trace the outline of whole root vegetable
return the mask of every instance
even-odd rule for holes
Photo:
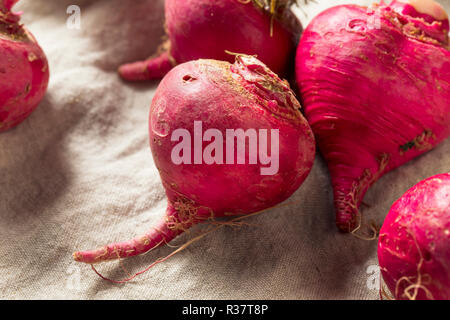
[[[450,300],[450,173],[445,173],[427,179],[419,183],[409,190],[399,199],[394,203],[381,228],[378,246],[378,257],[382,275],[384,280],[395,299],[404,300]]]
[[[133,81],[142,80],[160,79],[177,64],[198,59],[213,59],[233,62],[234,58],[225,51],[254,55],[276,73],[281,76],[286,76],[290,66],[290,61],[295,57],[295,48],[302,29],[301,24],[290,9],[291,4],[296,1],[288,0],[166,0],[165,5],[166,27],[169,40],[162,46],[160,52],[147,60],[124,65],[119,68],[119,73],[124,79]]]
[[[18,14],[11,12],[11,8],[18,0],[0,0],[0,132],[5,131],[19,124],[31,114],[36,108],[46,93],[49,79],[49,72],[48,63],[45,55],[33,36],[24,26],[20,24],[20,18]]]
[[[234,64],[213,60],[200,60],[184,63],[171,70],[161,82],[152,101],[149,128],[151,150],[168,198],[168,205],[165,218],[144,235],[123,243],[114,243],[96,250],[74,253],[74,260],[92,264],[114,259],[130,257],[144,253],[153,248],[167,243],[198,223],[215,221],[215,218],[246,215],[273,207],[292,195],[307,177],[312,167],[315,155],[315,142],[309,125],[300,112],[300,106],[287,82],[282,80],[254,57],[238,55]],[[280,155],[275,170],[268,172],[267,161],[261,161],[269,155]],[[180,134],[193,138],[182,152],[178,150]],[[249,136],[243,140],[237,136],[229,136],[229,130],[241,130]],[[238,143],[251,140],[245,148],[239,150]],[[259,151],[251,145],[258,136]],[[260,164],[249,159],[255,159],[259,152]],[[261,157],[262,150],[267,150],[266,156]],[[235,143],[236,149],[227,149]],[[185,162],[179,162],[180,157],[184,158]],[[205,134],[199,128],[199,122]],[[267,136],[270,131],[270,143]]]
[[[449,24],[447,15],[440,5],[430,0],[415,0],[408,3],[394,1],[391,5],[375,4],[370,8],[353,5],[337,6],[323,12],[313,20],[305,31],[298,48],[296,66],[297,77],[306,116],[316,137],[320,150],[327,162],[333,184],[337,225],[343,232],[356,232],[361,225],[360,205],[368,188],[386,173],[431,149],[450,135],[450,55],[448,38]]]

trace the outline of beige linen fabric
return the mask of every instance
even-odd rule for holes
[[[91,249],[113,241],[125,240],[144,232],[164,214],[166,199],[149,147],[147,131],[149,107],[157,82],[131,85],[122,82],[114,71],[119,64],[148,56],[155,50],[163,33],[163,2],[156,0],[22,0],[15,9],[24,11],[23,20],[39,41],[49,58],[51,77],[48,93],[38,109],[22,125],[0,136],[0,298],[9,299],[378,299],[376,265],[376,242],[366,242],[338,233],[335,223],[329,175],[322,159],[318,155],[312,172],[302,187],[288,200],[286,205],[247,220],[250,225],[237,228],[225,227],[208,236],[126,285],[116,285],[100,279],[88,266],[74,263],[71,253],[79,249]],[[416,182],[435,174],[450,171],[450,141],[446,141],[434,150],[386,175],[370,189],[364,201],[372,206],[364,211],[380,224],[393,202]],[[175,250],[167,247],[124,262],[125,268],[132,273],[143,269],[156,259]],[[296,11],[305,25],[321,10],[346,1],[318,0]],[[73,4],[81,7],[81,30],[69,29],[66,25],[68,6]],[[97,267],[107,276],[118,280],[126,276],[119,264],[114,262]],[[190,238],[192,233],[174,241],[173,245],[180,245]],[[450,0],[442,1],[450,11]],[[371,1],[353,1],[365,5]]]

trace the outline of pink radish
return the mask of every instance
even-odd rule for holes
[[[19,0],[0,0],[0,132],[5,131],[19,124],[31,114],[36,108],[45,95],[48,86],[49,74],[48,62],[44,53],[37,43],[34,37],[24,26],[20,24],[20,17],[18,14],[11,12],[11,8]]]
[[[337,6],[323,12],[312,21],[304,33],[297,52],[296,73],[306,116],[318,141],[319,148],[327,162],[333,186],[337,225],[343,232],[356,232],[361,224],[360,205],[368,188],[386,173],[431,149],[450,135],[450,55],[448,41],[449,24],[447,15],[440,5],[430,0],[415,0],[410,3],[395,1],[391,5],[375,4],[369,8],[353,5]]]
[[[393,205],[381,229],[378,247],[378,258],[383,278],[395,299],[428,300],[432,299],[441,300],[450,300],[450,173],[445,173],[427,179],[419,183],[409,190],[399,199]]]
[[[196,224],[227,216],[240,216],[257,212],[277,205],[296,191],[308,175],[312,167],[315,155],[315,143],[310,127],[300,112],[300,106],[289,86],[254,57],[238,55],[234,64],[213,60],[198,60],[182,64],[171,70],[161,82],[153,99],[150,114],[150,141],[153,157],[160,174],[168,199],[167,215],[158,225],[151,227],[147,233],[130,241],[111,244],[96,250],[74,253],[74,260],[91,264],[119,258],[125,258],[141,254],[161,244],[167,243]],[[278,170],[265,174],[260,164],[249,162],[257,150],[250,147],[251,142],[240,152],[218,152],[222,145],[224,151],[231,140],[217,137],[202,140],[202,131],[218,134],[228,135],[229,130],[237,130],[258,131],[260,143],[262,134],[270,132],[270,143],[267,136],[265,148],[260,146],[258,151],[269,149],[267,155],[279,154]],[[175,151],[180,142],[175,135],[180,130],[194,139],[186,144],[194,151],[188,154],[185,162],[179,164],[173,158],[181,153]],[[216,159],[208,164],[205,155],[212,144],[216,145],[215,151],[210,153]],[[198,132],[199,120],[203,129]],[[231,138],[232,144],[240,139]],[[277,131],[278,141],[273,142]]]
[[[165,7],[167,32],[169,40],[161,49],[159,53],[145,61],[127,64],[119,68],[119,73],[124,79],[133,81],[142,80],[160,79],[176,64],[198,59],[215,59],[233,62],[234,58],[225,51],[254,55],[276,73],[284,77],[290,66],[290,60],[295,54],[295,47],[302,29],[301,24],[289,8],[294,1],[290,0],[166,0]]]

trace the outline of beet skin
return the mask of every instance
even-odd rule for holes
[[[39,46],[31,33],[19,22],[20,18],[18,14],[11,12],[11,8],[17,0],[0,0],[0,132],[5,131],[17,125],[27,118],[36,108],[46,93],[49,79],[49,72],[48,63],[45,54]]]
[[[124,79],[134,81],[160,79],[175,65],[196,59],[213,59],[234,62],[234,57],[226,52],[255,55],[273,71],[283,77],[287,76],[291,63],[295,55],[295,50],[302,27],[300,23],[290,8],[293,1],[288,0],[165,0],[166,31],[169,39],[161,48],[160,52],[147,60],[124,65],[119,68],[119,73]]]
[[[419,183],[409,190],[399,199],[393,205],[383,224],[380,234],[378,248],[378,257],[382,275],[385,282],[395,299],[404,300],[450,300],[450,173],[445,173],[427,179]]]
[[[150,142],[153,156],[168,198],[166,217],[146,234],[131,241],[109,245],[93,251],[74,253],[75,260],[87,263],[96,263],[108,260],[128,257],[143,253],[161,244],[167,243],[197,223],[214,222],[216,218],[246,215],[270,208],[285,200],[296,191],[309,174],[315,158],[315,142],[310,127],[300,111],[300,106],[287,82],[282,80],[254,57],[239,55],[234,64],[215,60],[197,60],[182,64],[171,70],[161,82],[153,99],[150,114]],[[251,164],[249,146],[245,150],[245,163],[238,164],[239,153],[231,154],[237,158],[234,164],[222,163],[196,163],[195,156],[189,155],[189,163],[176,164],[173,160],[172,153],[179,141],[173,141],[174,130],[185,129],[191,137],[195,137],[195,121],[202,121],[203,131],[211,129],[223,134],[230,129],[256,130],[260,133],[278,129],[279,143],[274,144],[279,151],[279,161],[278,170],[269,175],[261,174],[261,164]],[[228,144],[225,138],[220,145]],[[270,154],[276,151],[270,146]],[[209,146],[205,141],[202,148]],[[191,150],[196,149],[193,142]]]
[[[448,18],[442,8],[432,1],[415,1],[414,5],[395,1],[391,5],[375,4],[370,8],[353,5],[337,6],[323,12],[312,21],[303,34],[297,53],[296,66],[296,75],[306,116],[312,128],[329,169],[333,186],[337,225],[343,232],[355,232],[362,225],[359,207],[368,188],[384,174],[431,149],[450,135],[450,54],[448,40]],[[431,12],[436,16],[430,16],[427,12]]]

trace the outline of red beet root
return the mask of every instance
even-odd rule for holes
[[[233,62],[234,58],[225,51],[254,55],[276,73],[284,77],[295,54],[295,47],[302,29],[301,24],[289,8],[293,1],[281,0],[270,1],[266,0],[166,0],[165,5],[167,31],[169,39],[161,53],[145,61],[125,65],[119,68],[119,73],[124,79],[133,81],[144,80],[160,79],[176,64],[198,59],[213,59]]]
[[[450,54],[448,44],[448,19],[444,10],[433,1],[414,1],[410,4],[394,1],[392,5],[376,4],[369,8],[352,5],[336,6],[322,13],[313,20],[304,33],[297,52],[296,71],[306,116],[318,141],[319,149],[327,161],[333,185],[337,224],[340,230],[354,233],[362,223],[359,207],[368,188],[384,174],[431,149],[450,135]]]
[[[36,108],[44,96],[48,85],[49,73],[48,63],[44,53],[37,43],[35,39],[25,27],[19,23],[20,17],[16,13],[11,12],[11,8],[17,0],[0,0],[0,132],[5,131],[19,124],[31,114]]]
[[[108,245],[98,250],[74,253],[74,259],[81,262],[94,263],[141,254],[161,244],[167,243],[194,225],[215,218],[244,215],[257,212],[277,205],[296,191],[308,175],[312,167],[315,154],[315,142],[310,127],[300,112],[300,105],[286,81],[282,81],[264,65],[255,58],[247,56],[237,56],[235,64],[213,60],[198,60],[182,64],[173,69],[161,82],[153,99],[150,115],[150,138],[152,153],[168,197],[168,206],[165,219],[143,236],[127,242]],[[274,171],[268,170],[269,166],[250,162],[252,157],[258,154],[249,144],[243,149],[229,153],[227,148],[230,142],[239,144],[239,139],[228,139],[229,130],[242,129],[250,134],[253,129],[259,141],[259,158],[262,164],[261,150],[267,150],[267,155],[280,154]],[[179,137],[177,131],[194,138],[181,153],[177,148]],[[265,146],[261,147],[264,135],[270,132],[270,141],[265,139]],[[200,121],[205,133],[201,142],[202,133],[198,131]],[[186,161],[179,163],[180,156]],[[212,152],[211,145],[216,146]],[[188,154],[187,149],[194,150]]]
[[[383,278],[389,289],[396,299],[403,300],[450,300],[450,173],[434,176],[421,182],[406,192],[400,199],[395,202],[386,218],[380,233],[378,248],[378,258]]]

